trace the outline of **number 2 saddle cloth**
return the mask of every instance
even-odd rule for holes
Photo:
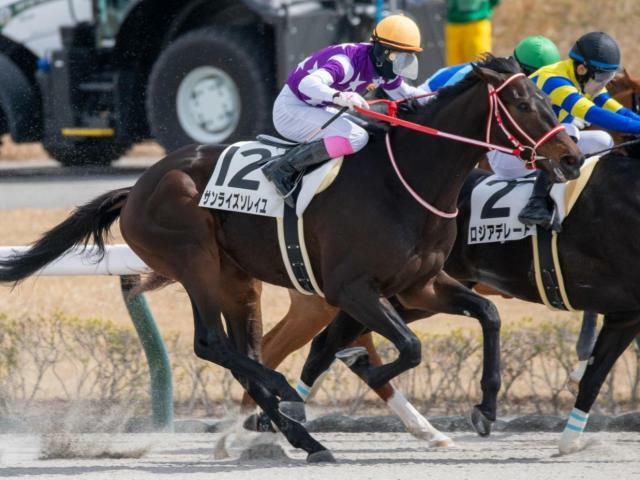
[[[533,270],[536,286],[542,300],[550,309],[573,310],[564,285],[561,266],[561,253],[558,246],[558,235],[563,235],[538,227],[525,226],[518,219],[518,214],[524,207],[532,191],[536,171],[525,177],[507,180],[498,178],[494,175],[488,176],[477,184],[471,192],[471,208],[468,231],[460,234],[466,234],[468,245],[488,243],[516,241],[531,237],[533,256]],[[551,196],[555,204],[555,213],[561,222],[568,216],[591,177],[600,157],[592,157],[582,166],[579,178],[563,184],[555,184],[552,189]]]

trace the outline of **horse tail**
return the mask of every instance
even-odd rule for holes
[[[103,259],[105,249],[105,240],[113,223],[118,219],[132,187],[127,187],[108,192],[98,197],[78,208],[65,220],[46,233],[26,251],[14,255],[6,259],[0,259],[0,282],[12,282],[16,284],[32,275],[59,257],[71,248],[81,244],[85,249],[91,239],[97,248],[97,260]]]

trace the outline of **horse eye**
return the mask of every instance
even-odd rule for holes
[[[525,112],[531,111],[531,107],[530,107],[529,103],[525,102],[520,102],[517,106],[518,109]]]

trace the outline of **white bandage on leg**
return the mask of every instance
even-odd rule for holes
[[[311,387],[307,386],[302,380],[298,380],[298,382],[295,388],[296,392],[299,394],[303,401],[307,402],[306,401],[311,391]]]
[[[324,380],[330,372],[330,368],[321,374],[316,380],[312,386],[308,386],[301,380],[299,380],[295,388],[296,390],[303,400],[305,402],[312,400],[317,393]]]
[[[565,454],[575,452],[581,449],[583,446],[581,439],[582,434],[586,426],[588,420],[589,414],[582,411],[576,408],[574,408],[569,415],[567,423],[561,437],[559,445],[559,450],[561,454]]]
[[[429,440],[431,446],[452,446],[453,442],[450,438],[432,426],[428,420],[418,412],[399,391],[394,388],[394,393],[386,402],[388,406],[401,420],[407,429],[407,431],[416,437],[422,439]]]

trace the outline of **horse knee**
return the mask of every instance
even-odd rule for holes
[[[415,336],[407,340],[399,349],[400,356],[407,362],[410,368],[416,367],[421,363],[422,359],[422,345],[419,339]]]
[[[501,319],[497,308],[494,303],[488,300],[484,300],[481,310],[481,316],[483,324],[483,329],[494,332],[499,332],[501,327]]]

